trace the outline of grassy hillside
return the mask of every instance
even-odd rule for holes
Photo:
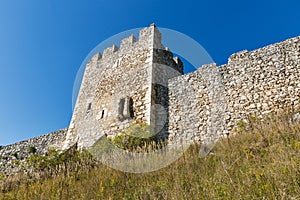
[[[171,199],[300,199],[300,122],[290,122],[291,114],[282,114],[278,116],[270,116],[261,122],[252,117],[249,123],[239,122],[236,134],[228,139],[223,139],[218,142],[210,155],[200,159],[198,155],[199,146],[193,145],[178,161],[167,167],[155,172],[142,174],[130,174],[114,170],[100,164],[96,164],[92,158],[85,152],[81,153],[74,151],[68,152],[62,156],[55,153],[50,154],[48,158],[38,157],[32,158],[31,163],[40,170],[36,174],[24,175],[19,175],[7,178],[2,177],[2,184],[0,192],[0,199],[28,199],[32,200],[53,199]]]

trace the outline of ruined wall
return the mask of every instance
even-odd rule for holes
[[[16,143],[11,145],[0,147],[0,173],[10,174],[14,172],[18,172],[22,163],[34,153],[30,152],[30,148],[34,148],[36,150],[35,154],[43,155],[47,152],[49,148],[55,148],[60,147],[65,139],[66,134],[68,129],[63,129],[41,136],[37,137],[27,140]]]
[[[190,140],[203,141],[211,140],[214,136],[227,135],[235,126],[238,121],[245,120],[250,116],[254,116],[260,118],[264,115],[285,108],[295,109],[299,107],[300,89],[300,37],[296,37],[285,41],[256,50],[250,52],[244,51],[234,54],[228,59],[228,64],[217,67],[213,64],[204,66],[192,73],[169,80],[169,138],[173,141],[178,141],[183,138]]]

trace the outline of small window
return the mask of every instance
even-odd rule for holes
[[[103,119],[104,117],[105,112],[106,111],[102,110],[101,117],[100,119]]]
[[[100,111],[99,112],[96,117],[98,119],[96,120],[101,120],[105,118],[106,117],[107,117],[108,112],[106,108],[104,108]]]
[[[87,111],[90,111],[91,109],[92,103],[89,103],[88,106]]]

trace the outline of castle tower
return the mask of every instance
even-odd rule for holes
[[[135,123],[144,123],[156,127],[160,127],[155,130],[159,137],[165,137],[167,129],[167,121],[168,90],[167,85],[168,79],[181,75],[183,72],[183,66],[181,61],[177,58],[173,58],[173,54],[161,44],[161,34],[155,25],[151,23],[150,27],[140,30],[138,41],[133,35],[122,40],[119,48],[115,45],[111,46],[104,50],[103,55],[99,53],[93,56],[86,66],[84,75],[66,138],[63,149],[67,149],[77,143],[79,148],[87,148],[91,146],[104,135],[111,136],[115,135]]]

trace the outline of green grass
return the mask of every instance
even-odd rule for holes
[[[101,164],[97,164],[87,152],[80,153],[75,151],[70,151],[61,156],[52,152],[52,158],[38,158],[45,162],[53,163],[48,166],[40,167],[34,174],[24,175],[17,175],[7,178],[0,178],[2,182],[0,193],[0,199],[28,199],[32,200],[55,199],[170,199],[300,199],[300,123],[289,124],[290,114],[282,114],[279,116],[275,115],[267,117],[263,122],[252,120],[248,123],[240,125],[236,134],[228,139],[222,139],[215,146],[211,154],[202,159],[198,157],[199,146],[195,144],[191,146],[181,158],[169,166],[158,171],[142,174],[133,174],[125,173],[111,169]]]

